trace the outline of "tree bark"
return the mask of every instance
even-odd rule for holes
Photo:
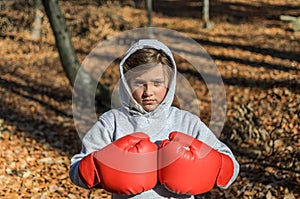
[[[45,10],[55,37],[56,44],[59,54],[62,66],[69,81],[73,88],[73,116],[75,120],[79,123],[83,121],[84,124],[94,122],[95,116],[95,97],[99,96],[99,89],[97,89],[98,82],[87,72],[82,68],[80,64],[76,55],[75,50],[72,43],[70,34],[65,22],[65,19],[61,11],[57,0],[42,0]]]
[[[152,26],[152,0],[146,0],[147,15],[148,21],[148,33],[149,37],[153,37]]]
[[[42,15],[41,7],[42,3],[41,0],[35,0],[35,16],[32,28],[31,38],[34,40],[39,40],[41,37],[41,31]]]
[[[152,25],[152,0],[147,0],[147,7],[146,5],[147,9],[147,13],[148,23],[148,27],[151,27]]]
[[[77,71],[80,67],[80,64],[78,60],[72,43],[70,34],[68,29],[66,25],[64,17],[61,11],[57,0],[42,0],[45,10],[55,37],[56,45],[59,52],[60,59],[62,63],[63,68],[72,86],[74,85],[76,75]]]
[[[202,17],[204,23],[203,26],[204,28],[211,29],[213,25],[210,21],[209,12],[209,0],[203,0],[203,4]]]

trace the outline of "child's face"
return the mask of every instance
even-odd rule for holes
[[[158,64],[150,69],[136,76],[129,81],[129,85],[131,89],[132,93],[132,95],[137,102],[147,111],[153,111],[163,100],[167,92],[168,79],[165,71],[162,64]]]

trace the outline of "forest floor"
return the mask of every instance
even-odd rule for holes
[[[214,60],[222,77],[226,92],[226,122],[220,138],[232,149],[241,167],[240,174],[234,183],[226,190],[215,188],[207,194],[203,194],[203,198],[248,198],[285,199],[300,198],[299,190],[300,178],[300,102],[300,32],[292,32],[288,22],[279,20],[280,15],[300,16],[300,2],[292,0],[217,0],[211,2],[211,19],[215,26],[209,30],[202,28],[200,1],[154,1],[153,26],[176,30],[195,40],[204,47]],[[0,198],[111,198],[110,193],[100,190],[87,190],[77,187],[71,183],[68,174],[71,156],[80,151],[81,144],[72,118],[72,89],[62,68],[50,25],[44,14],[42,24],[42,38],[36,42],[30,38],[34,14],[32,1],[2,1],[0,13],[0,126]],[[111,38],[123,31],[147,26],[147,15],[145,9],[132,7],[129,0],[122,3],[107,1],[60,1],[60,5],[66,19],[79,60],[83,61],[90,51],[100,42]],[[185,65],[180,62],[177,66],[194,87],[201,102],[201,119],[208,124],[210,113],[210,98],[204,83],[197,75],[180,69]],[[198,87],[203,88],[204,92],[197,92]],[[117,74],[111,75],[116,80]]]

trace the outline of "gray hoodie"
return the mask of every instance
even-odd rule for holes
[[[220,188],[226,188],[230,186],[236,178],[239,172],[239,165],[229,148],[217,138],[205,124],[195,115],[189,112],[171,106],[174,97],[176,84],[176,64],[169,48],[157,40],[147,39],[140,40],[131,47],[126,53],[120,64],[120,72],[121,76],[120,85],[120,93],[121,107],[117,109],[113,109],[101,115],[98,120],[94,125],[87,133],[82,140],[82,149],[80,153],[73,156],[71,160],[70,173],[70,177],[73,183],[86,189],[87,187],[80,178],[78,171],[78,166],[81,159],[91,153],[104,147],[114,141],[128,134],[135,132],[144,132],[148,134],[152,142],[157,143],[168,138],[169,133],[173,131],[178,131],[192,136],[205,143],[218,151],[231,157],[234,163],[234,174],[226,186]],[[132,97],[123,73],[123,64],[130,55],[142,48],[153,48],[164,51],[171,59],[173,63],[175,72],[166,96],[160,105],[154,110],[150,112],[145,111]],[[194,196],[180,195],[170,192],[159,183],[151,190],[146,191],[134,196],[130,196],[113,194],[113,198],[170,198],[192,198]]]

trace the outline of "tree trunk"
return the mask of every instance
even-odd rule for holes
[[[133,2],[134,8],[138,8],[139,7],[138,4],[139,0],[134,0]]]
[[[68,79],[70,83],[73,87],[73,116],[76,122],[80,123],[81,121],[85,124],[89,123],[93,123],[95,118],[95,96],[98,96],[99,94],[97,87],[98,83],[91,75],[82,68],[79,62],[74,49],[69,31],[66,25],[64,17],[61,11],[57,0],[42,0],[45,10],[55,37],[56,44],[59,54],[62,66]]]
[[[62,63],[63,68],[72,86],[74,85],[76,75],[77,71],[80,67],[80,64],[78,60],[72,43],[70,34],[66,25],[64,17],[61,11],[57,0],[42,0],[45,10],[55,37],[56,45],[59,52],[60,59]]]
[[[148,33],[148,36],[151,38],[155,37],[153,36],[152,25],[152,0],[146,0],[147,15],[148,21],[148,31],[147,29]]]
[[[34,40],[39,40],[41,36],[41,31],[42,15],[41,7],[42,3],[41,0],[35,0],[35,16],[33,24],[31,38]]]
[[[151,27],[152,25],[152,0],[147,0],[147,7],[146,5],[147,9],[147,13],[148,23],[148,27]]]
[[[213,25],[210,21],[209,12],[209,0],[203,0],[203,6],[202,15],[204,24],[203,25],[204,28],[211,29]]]
[[[95,92],[95,87],[98,83],[95,79],[82,68],[78,74],[77,73],[81,66],[76,55],[76,53],[72,43],[70,33],[66,25],[64,16],[61,11],[57,0],[42,0],[46,13],[51,25],[55,38],[57,49],[58,49],[61,62],[66,75],[71,85],[74,86],[75,80],[79,82],[77,85],[81,85],[84,86],[80,89],[90,92]]]

